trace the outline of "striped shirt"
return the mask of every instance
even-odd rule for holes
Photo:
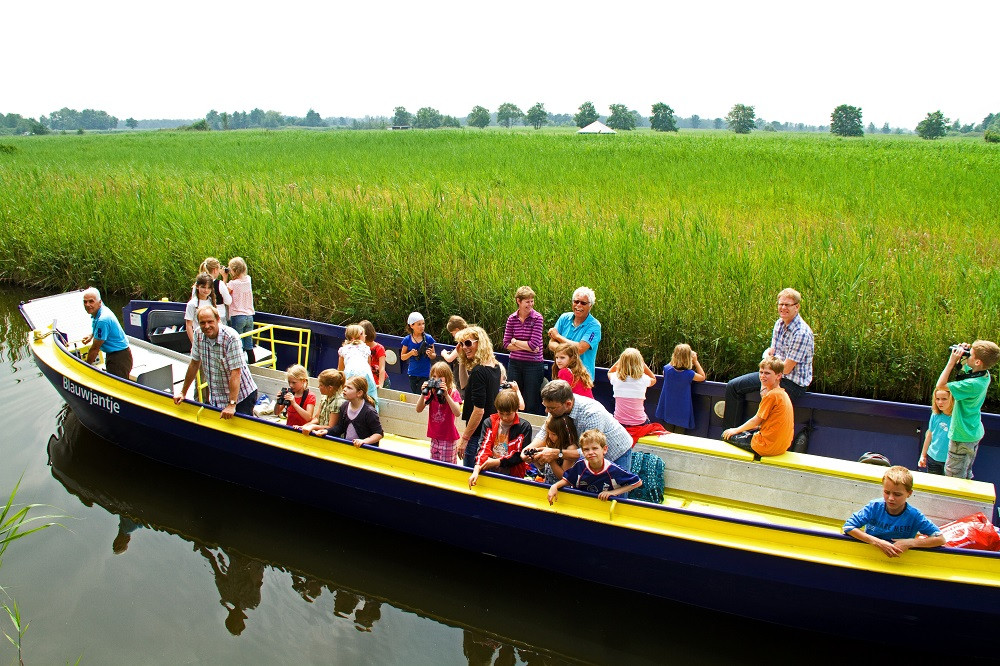
[[[799,386],[808,387],[813,378],[814,334],[811,328],[797,314],[794,319],[787,325],[779,318],[776,322],[773,330],[771,348],[775,357],[779,359],[796,361],[796,365],[786,377]]]
[[[239,335],[235,330],[220,323],[218,335],[214,340],[206,337],[199,327],[194,330],[194,339],[191,351],[191,359],[201,363],[202,379],[208,382],[209,394],[208,404],[224,409],[230,402],[229,378],[232,370],[240,369],[240,386],[237,403],[243,400],[258,389],[246,364],[246,358]]]
[[[522,361],[543,361],[543,348],[542,341],[544,322],[543,316],[532,308],[522,323],[516,311],[507,318],[502,347],[507,348],[513,338],[527,343],[534,352],[529,352],[521,350],[510,351],[510,359]]]
[[[244,275],[243,277],[230,280],[228,284],[232,294],[232,301],[229,312],[230,316],[237,315],[247,315],[251,316],[255,315],[251,279],[249,275]]]

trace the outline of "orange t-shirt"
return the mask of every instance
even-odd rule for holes
[[[785,390],[778,387],[765,395],[760,404],[757,415],[761,420],[761,426],[759,432],[754,435],[751,442],[751,446],[760,456],[775,456],[784,453],[791,446],[794,430],[794,421],[792,404]]]

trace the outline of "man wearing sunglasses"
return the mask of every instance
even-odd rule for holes
[[[777,301],[778,319],[773,328],[771,346],[763,352],[762,359],[772,356],[785,362],[780,385],[787,393],[793,405],[805,392],[813,378],[814,333],[799,315],[801,296],[795,289],[787,288],[779,293]],[[727,383],[725,395],[724,412],[719,414],[721,403],[715,403],[716,414],[723,418],[723,426],[726,430],[743,424],[743,404],[745,395],[761,389],[759,373],[755,372],[732,379]]]
[[[581,360],[589,372],[592,379],[596,380],[595,367],[597,348],[601,338],[601,323],[590,314],[595,301],[595,294],[593,290],[582,285],[573,294],[573,301],[572,311],[562,314],[557,321],[555,327],[549,329],[548,334],[550,340],[548,344],[549,349],[554,351],[561,343],[574,342],[578,344]]]

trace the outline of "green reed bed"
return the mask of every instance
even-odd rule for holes
[[[402,334],[406,313],[418,308],[438,335],[450,313],[462,314],[499,338],[517,286],[528,283],[540,294],[536,306],[550,323],[569,306],[571,290],[584,283],[597,291],[595,314],[605,324],[599,362],[608,366],[625,346],[638,346],[652,367],[663,365],[676,342],[691,342],[717,380],[751,369],[768,341],[777,290],[792,285],[804,292],[803,314],[818,336],[815,390],[924,402],[952,341],[998,337],[1000,286],[992,257],[1000,199],[997,147],[973,141],[925,142],[904,136],[843,140],[830,137],[700,132],[585,137],[569,132],[465,131],[422,132],[305,132],[139,133],[125,135],[7,138],[16,150],[0,157],[0,279],[55,288],[77,287],[88,283],[135,296],[185,298],[198,263],[205,255],[246,257],[260,308],[341,323],[369,317],[379,330]]]

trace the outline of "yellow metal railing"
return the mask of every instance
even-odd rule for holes
[[[311,329],[274,324],[261,324],[255,323],[252,331],[240,334],[241,339],[251,335],[255,344],[259,343],[263,346],[270,346],[271,357],[261,361],[256,361],[253,365],[260,367],[268,367],[277,370],[277,360],[276,345],[288,345],[297,348],[297,363],[308,368],[309,356],[309,350],[311,342]],[[275,338],[275,331],[289,331],[297,335],[297,340],[283,340]]]

